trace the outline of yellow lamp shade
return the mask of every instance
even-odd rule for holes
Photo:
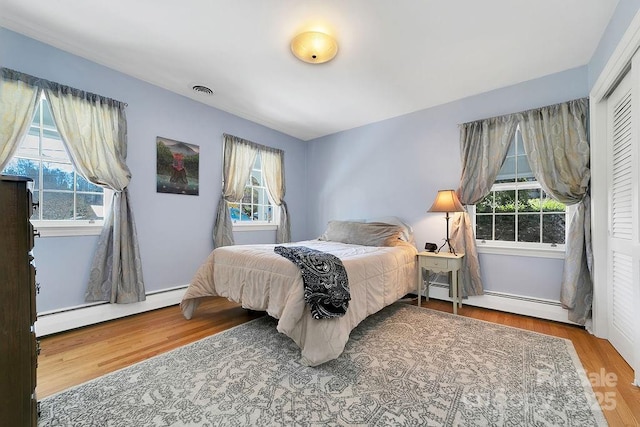
[[[338,48],[336,40],[332,37],[324,33],[312,31],[301,33],[294,38],[291,43],[291,49],[293,54],[299,59],[308,63],[323,63],[329,61],[334,58],[337,53]]]
[[[464,208],[460,202],[454,190],[439,190],[435,200],[428,212],[459,212],[464,211]]]

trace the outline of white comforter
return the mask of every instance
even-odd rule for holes
[[[290,246],[304,246],[333,254],[341,259],[348,275],[351,298],[347,312],[343,317],[328,319],[313,319],[303,299],[303,284],[299,268],[290,261],[273,252],[274,245],[249,245],[222,247],[214,250],[197,272],[182,300],[181,308],[186,319],[192,318],[200,297],[211,296],[221,296],[242,304],[243,308],[265,311],[272,317],[279,319],[277,330],[293,339],[302,351],[302,363],[312,366],[337,358],[342,352],[352,330],[364,319],[416,289],[416,250],[414,246],[404,242],[395,247],[372,247],[316,240],[286,244]]]

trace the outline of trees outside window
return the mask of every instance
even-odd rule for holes
[[[33,179],[33,200],[39,204],[32,217],[33,220],[47,221],[83,221],[94,222],[103,220],[104,189],[88,181],[75,171],[60,135],[57,130],[46,98],[42,96],[27,134],[11,160],[4,168],[2,174],[26,176]]]

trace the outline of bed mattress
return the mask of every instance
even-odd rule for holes
[[[286,244],[281,246],[303,246],[330,253],[340,258],[347,272],[351,297],[348,309],[344,316],[330,319],[313,319],[303,297],[303,286],[301,272],[292,262],[274,252],[275,245],[247,245],[223,247],[215,249],[197,271],[182,300],[181,307],[184,317],[189,319],[193,316],[200,298],[210,296],[220,296],[241,304],[244,308],[262,311],[279,320],[277,329],[291,338],[301,348],[301,363],[314,366],[336,358],[342,353],[351,331],[364,319],[416,289],[416,249],[412,244],[401,242],[391,247],[373,247],[318,240],[310,240]]]

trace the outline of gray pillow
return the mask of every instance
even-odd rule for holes
[[[403,240],[409,243],[415,244],[412,227],[404,222],[399,218],[395,216],[386,216],[367,220],[363,222],[376,222],[389,224],[398,226],[402,228],[401,240]]]
[[[373,222],[366,223],[350,221],[334,221],[329,221],[327,229],[319,238],[319,240],[333,241],[351,244],[355,244],[369,246],[394,246],[401,240],[401,236],[403,231],[402,227],[385,223]]]

